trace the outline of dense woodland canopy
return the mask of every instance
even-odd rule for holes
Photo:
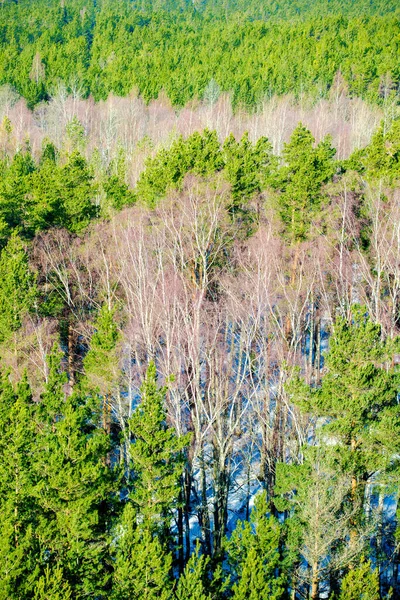
[[[339,600],[400,599],[400,229],[399,11],[396,2],[103,2],[3,1],[0,7],[0,457],[0,600],[140,600],[292,600],[328,598]]]
[[[154,2],[153,8],[148,2],[108,1],[93,3],[82,0],[21,0],[17,3],[3,0],[0,12],[0,83],[12,85],[32,106],[52,95],[61,83],[70,91],[92,96],[97,100],[106,98],[110,92],[123,97],[136,88],[146,101],[156,98],[163,90],[174,105],[181,106],[196,98],[212,98],[218,89],[231,93],[234,106],[254,107],[266,96],[294,93],[298,97],[304,94],[320,97],[327,94],[338,71],[342,73],[351,94],[379,102],[387,94],[395,91],[400,84],[399,62],[399,10],[397,2],[334,2],[232,3],[192,3]]]

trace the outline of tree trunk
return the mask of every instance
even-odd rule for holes
[[[316,561],[312,566],[312,576],[311,595],[311,599],[314,600],[318,600],[319,598],[319,583],[318,568],[318,564]]]

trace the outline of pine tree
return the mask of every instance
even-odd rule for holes
[[[358,567],[349,571],[342,581],[339,600],[379,600],[380,598],[378,570],[371,571],[371,565],[369,561],[362,560]]]
[[[65,227],[72,232],[77,233],[83,230],[98,213],[98,209],[94,202],[96,193],[96,187],[93,182],[93,177],[90,171],[86,160],[78,151],[72,152],[67,161],[60,171],[60,191],[62,199],[63,213],[60,225]]]
[[[297,379],[290,388],[293,400],[309,413],[329,419],[319,431],[319,438],[324,442],[330,440],[328,447],[332,463],[338,471],[349,476],[351,480],[350,496],[354,506],[359,505],[363,494],[361,484],[366,482],[372,474],[378,472],[382,475],[392,462],[393,454],[400,449],[400,409],[397,401],[399,384],[399,375],[393,367],[392,362],[396,349],[397,341],[382,339],[380,325],[373,323],[366,314],[366,308],[354,306],[352,310],[352,320],[348,322],[342,318],[337,319],[325,361],[325,374],[320,388],[311,390]],[[356,524],[352,536],[356,535]]]
[[[35,301],[37,297],[37,291],[34,274],[30,270],[27,256],[22,242],[16,233],[13,233],[7,245],[1,253],[0,258],[0,342],[8,340],[15,331],[21,326],[24,316],[30,312],[34,307]]]
[[[24,225],[26,206],[26,197],[30,189],[30,179],[31,175],[35,170],[35,164],[28,146],[24,152],[20,151],[16,153],[0,184],[0,248],[4,245],[7,239],[15,227],[23,227]]]
[[[330,180],[335,171],[335,164],[333,160],[336,151],[331,146],[331,140],[328,136],[316,146],[314,146],[315,141],[310,131],[300,123],[293,132],[289,142],[284,145],[283,156],[284,162],[273,184],[279,190],[278,207],[283,226],[283,232],[288,241],[293,245],[305,239],[312,221],[320,208],[322,200],[322,185]]]
[[[150,363],[141,390],[141,401],[134,413],[129,423],[129,429],[132,440],[130,451],[133,474],[133,488],[130,494],[130,498],[145,526],[151,531],[164,535],[168,530],[172,511],[177,505],[179,493],[179,480],[183,470],[184,458],[183,452],[189,441],[188,435],[178,438],[173,429],[167,425],[164,402],[167,388],[157,386],[156,368],[154,363]]]
[[[47,564],[44,573],[45,574],[40,577],[35,586],[34,593],[34,600],[72,600],[72,591],[70,585],[65,579],[61,567],[56,566],[51,570]]]
[[[119,338],[119,333],[114,318],[115,310],[111,310],[105,303],[100,310],[96,320],[94,324],[95,332],[92,336],[90,343],[90,348],[84,359],[85,376],[86,374],[85,385],[91,390],[100,395],[103,408],[103,425],[104,429],[109,431],[111,423],[111,417],[112,395],[116,390],[120,376],[119,361],[117,350],[117,345]]]
[[[367,178],[374,181],[380,180],[389,186],[394,184],[400,179],[400,120],[395,120],[388,131],[386,131],[383,122],[374,133],[370,143],[365,149],[361,151],[361,162],[365,170]]]
[[[153,599],[160,597],[164,600],[170,597],[169,581],[172,559],[169,546],[171,541],[170,524],[173,509],[177,506],[179,494],[179,480],[182,473],[184,456],[183,451],[189,441],[188,436],[177,437],[173,429],[167,426],[164,402],[167,387],[158,388],[155,363],[150,363],[141,390],[141,401],[129,422],[131,468],[133,477],[128,490],[129,494],[116,535],[114,583],[116,600],[122,600],[128,597]]]
[[[115,558],[113,578],[113,600],[125,600],[129,598],[133,600],[169,600],[171,596],[170,574],[172,563],[171,554],[165,550],[159,539],[155,536],[141,523],[134,506],[129,500],[125,506],[121,520],[114,533],[115,545]]]
[[[115,310],[111,310],[105,303],[101,308],[94,324],[95,331],[91,338],[89,350],[84,359],[84,364],[87,383],[93,388],[106,395],[111,393],[118,379],[119,373],[118,356],[116,350],[117,344],[120,336],[115,321]]]
[[[103,429],[98,428],[99,410],[96,401],[75,391],[71,396],[65,397],[63,387],[66,381],[65,374],[60,371],[60,354],[55,347],[49,358],[49,371],[47,385],[37,409],[36,422],[37,431],[35,468],[38,479],[35,492],[41,511],[38,533],[42,549],[42,553],[51,569],[58,566],[63,570],[65,579],[71,587],[74,597],[79,598],[101,593],[107,581],[106,557],[107,553],[107,515],[105,511],[111,489],[111,475],[105,461],[109,447],[109,441]]]
[[[209,562],[209,558],[203,555],[200,555],[200,550],[199,545],[197,545],[187,564],[183,573],[179,578],[176,589],[174,592],[174,597],[177,600],[211,600],[211,596],[207,592],[207,569]]]
[[[276,160],[272,153],[272,146],[266,137],[260,137],[254,146],[246,132],[238,143],[232,134],[225,140],[222,152],[225,164],[225,171],[227,179],[231,186],[232,200],[228,208],[231,215],[244,221],[247,226],[247,236],[251,231],[251,222],[256,218],[249,208],[249,202],[266,187],[272,173],[276,168]]]
[[[236,580],[232,588],[234,600],[257,600],[263,598],[270,600],[277,600],[284,597],[285,591],[285,576],[283,568],[285,564],[284,558],[281,554],[280,545],[281,530],[278,521],[272,516],[267,516],[267,505],[265,491],[257,496],[254,509],[252,513],[250,522],[239,522],[226,545],[227,556],[231,571]]]
[[[38,509],[33,493],[35,478],[33,466],[35,443],[32,419],[33,411],[33,404],[29,385],[25,375],[14,392],[7,375],[3,375],[1,382],[0,397],[0,501],[1,505],[0,518],[0,600],[19,600],[31,598],[33,585],[39,574],[38,566],[39,548],[36,533]]]

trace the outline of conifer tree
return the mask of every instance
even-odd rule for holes
[[[0,184],[0,245],[3,246],[14,228],[23,226],[25,218],[26,196],[30,188],[29,182],[31,175],[35,170],[35,164],[28,146],[24,152],[20,151],[16,153]]]
[[[125,506],[120,522],[115,531],[115,558],[113,578],[113,600],[125,600],[129,598],[133,600],[169,600],[171,596],[171,587],[170,574],[172,563],[171,555],[156,536],[141,522],[140,517],[132,503],[128,501]]]
[[[28,382],[25,375],[14,392],[7,375],[3,375],[0,384],[0,502],[1,506],[0,517],[0,600],[19,600],[31,598],[33,586],[39,574],[39,555],[40,551],[36,534],[38,509],[33,490],[35,484],[34,461],[35,438],[32,419],[34,407]]]
[[[86,377],[86,381],[93,389],[97,389],[102,394],[107,395],[111,393],[119,375],[118,356],[116,350],[117,344],[120,336],[115,321],[115,310],[110,309],[105,303],[101,308],[94,324],[95,331],[90,340],[90,348],[84,359],[84,364]]]
[[[90,348],[84,360],[84,365],[86,377],[85,384],[91,390],[100,395],[103,411],[103,426],[106,431],[110,431],[111,421],[112,396],[116,390],[120,374],[119,364],[119,360],[117,352],[117,345],[119,338],[119,333],[114,319],[115,311],[110,309],[105,303],[101,308],[94,324],[95,330],[90,342]]]
[[[172,561],[169,546],[171,536],[169,528],[173,509],[177,506],[179,494],[179,481],[183,467],[183,451],[188,443],[188,436],[177,437],[173,429],[166,424],[165,396],[167,387],[158,388],[155,363],[149,365],[141,390],[141,401],[129,422],[129,431],[131,438],[130,450],[132,477],[128,497],[116,536],[114,581],[116,598],[120,600],[127,597],[149,599],[160,597],[164,600],[170,597],[169,580]]]
[[[257,600],[261,598],[267,598],[271,600],[277,600],[284,597],[285,591],[285,558],[281,555],[280,544],[281,533],[280,526],[276,518],[272,516],[267,516],[267,504],[265,491],[256,498],[250,522],[239,522],[226,545],[228,561],[231,567],[231,571],[236,580],[232,588],[234,600]]]
[[[300,123],[293,132],[289,142],[284,145],[283,156],[284,164],[281,168],[273,184],[280,191],[278,199],[278,208],[284,230],[284,235],[293,246],[306,238],[311,222],[320,208],[322,199],[322,185],[330,180],[335,171],[335,164],[333,160],[336,151],[331,146],[331,138],[328,136],[314,147],[315,140],[310,131]]]
[[[244,209],[246,205],[253,196],[261,191],[265,187],[267,179],[276,166],[275,159],[272,154],[272,147],[267,138],[263,137],[259,138],[254,146],[250,140],[247,131],[238,143],[232,133],[225,141],[223,147],[223,154],[227,178],[232,187],[232,211]]]
[[[64,213],[62,225],[71,231],[77,233],[83,230],[98,213],[98,209],[95,204],[96,187],[93,182],[93,177],[91,173],[86,160],[79,152],[75,151],[68,158],[66,164],[62,167],[60,175],[60,181]]]
[[[177,600],[209,600],[212,598],[207,591],[207,569],[209,562],[209,557],[200,554],[200,547],[197,545],[177,583],[174,593],[174,597]]]
[[[343,579],[341,585],[341,592],[338,600],[380,600],[379,585],[379,578],[377,570],[371,571],[371,565],[369,561],[362,560],[357,568],[351,569]]]
[[[98,427],[99,411],[95,400],[84,396],[77,391],[65,398],[63,387],[66,381],[65,375],[60,369],[60,352],[55,348],[49,357],[49,371],[47,385],[37,409],[36,422],[37,432],[35,468],[37,479],[35,492],[41,511],[38,533],[43,555],[47,557],[45,566],[62,568],[65,579],[70,585],[75,599],[98,594],[103,590],[107,580],[105,560],[107,552],[107,533],[105,508],[110,494],[111,478],[105,459],[110,444],[104,430]]]
[[[130,494],[130,498],[146,528],[163,536],[168,530],[172,511],[177,504],[179,493],[179,480],[182,473],[184,458],[183,452],[189,441],[188,435],[178,438],[172,427],[168,427],[166,420],[165,397],[167,387],[157,387],[156,367],[153,362],[149,365],[141,391],[142,396],[140,404],[134,412],[129,423],[129,429],[132,441],[130,448],[133,474],[133,488]]]
[[[24,316],[33,309],[37,296],[37,292],[34,275],[30,270],[27,256],[22,242],[18,235],[14,231],[7,245],[2,251],[0,257],[0,342],[9,339],[12,333],[20,327]]]
[[[400,177],[400,120],[395,120],[387,132],[383,122],[374,133],[370,143],[365,149],[360,151],[356,154],[360,155],[361,162],[364,168],[367,178],[375,181],[380,180],[388,185],[392,185],[398,181]]]
[[[293,400],[310,413],[328,419],[319,433],[319,437],[322,441],[332,440],[328,447],[332,463],[340,472],[349,476],[351,481],[350,497],[354,505],[359,504],[364,492],[362,485],[366,483],[372,474],[379,471],[382,476],[393,460],[393,455],[400,447],[400,409],[398,403],[399,375],[393,367],[392,363],[398,341],[382,339],[380,325],[373,323],[366,314],[366,308],[354,306],[350,323],[342,318],[336,320],[325,362],[325,373],[322,384],[319,388],[309,390],[300,380],[295,381],[291,388]],[[356,536],[356,523],[352,534]]]
[[[65,580],[63,572],[60,566],[56,566],[52,569],[47,565],[43,574],[36,583],[34,591],[34,600],[71,600],[72,596],[72,592],[69,583]]]

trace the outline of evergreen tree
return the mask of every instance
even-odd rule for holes
[[[374,181],[380,180],[389,185],[395,184],[400,178],[400,120],[395,120],[387,132],[383,122],[374,133],[370,143],[366,149],[360,151],[362,165],[365,171],[366,176]]]
[[[336,151],[331,146],[331,140],[329,136],[314,147],[315,141],[310,131],[300,123],[293,132],[289,142],[284,145],[283,156],[284,163],[272,185],[279,190],[278,203],[278,209],[282,221],[284,234],[291,244],[295,244],[305,239],[312,221],[320,208],[323,196],[322,191],[322,185],[330,180],[335,171],[335,164],[333,160]]]
[[[177,600],[211,600],[211,596],[207,592],[207,569],[209,562],[209,558],[203,555],[200,555],[200,547],[197,545],[186,566],[184,571],[179,578],[174,594],[174,598]]]
[[[278,521],[272,516],[267,516],[267,504],[265,491],[257,496],[254,509],[251,514],[250,522],[239,522],[231,537],[226,543],[226,550],[229,564],[235,580],[232,589],[234,600],[258,600],[263,597],[272,600],[277,600],[284,597],[286,580],[285,571],[285,559],[281,554],[280,545],[281,531]]]
[[[183,467],[183,451],[188,443],[188,436],[177,437],[173,429],[167,426],[164,402],[167,388],[157,386],[156,368],[153,362],[149,365],[141,390],[141,401],[129,422],[131,467],[133,476],[128,498],[117,533],[114,585],[117,600],[121,600],[126,597],[151,599],[159,597],[165,600],[170,597],[169,581],[172,559],[169,551],[170,533],[169,528],[173,509],[177,506],[179,494],[179,482]]]
[[[38,509],[33,492],[35,484],[34,461],[35,439],[32,419],[34,407],[28,382],[25,375],[14,392],[7,375],[3,375],[0,384],[0,501],[1,505],[0,520],[0,600],[22,600],[31,598],[33,586],[38,576],[39,548],[36,533],[38,514]]]
[[[119,333],[114,318],[115,311],[110,309],[105,303],[100,310],[94,325],[96,330],[91,339],[90,348],[84,359],[84,365],[86,377],[85,382],[89,388],[93,390],[101,396],[103,408],[103,426],[105,430],[109,430],[111,423],[111,416],[112,396],[116,389],[120,375],[119,362],[119,358],[117,352],[117,345],[119,338]]]
[[[116,349],[119,338],[119,334],[115,320],[115,310],[110,309],[105,303],[101,308],[94,324],[95,331],[91,338],[89,350],[84,359],[84,364],[87,383],[102,394],[111,394],[119,375],[118,355]]]
[[[350,476],[351,482],[350,498],[354,504],[359,503],[361,493],[360,484],[366,482],[372,474],[378,472],[382,475],[393,462],[393,455],[400,447],[400,409],[397,401],[399,384],[399,375],[392,366],[392,360],[396,350],[397,341],[382,339],[381,327],[370,320],[366,314],[365,308],[354,306],[352,312],[352,320],[348,322],[342,318],[337,319],[325,363],[326,372],[320,387],[309,390],[300,380],[296,380],[291,388],[293,400],[310,413],[328,418],[319,433],[320,439],[333,441],[329,446],[332,463],[341,472]]]
[[[149,529],[143,526],[134,506],[129,500],[125,506],[121,520],[115,532],[115,560],[113,578],[113,600],[125,600],[129,598],[133,600],[169,600],[171,596],[170,574],[172,563],[172,558],[161,543],[157,536],[153,536]]]
[[[60,224],[75,233],[81,232],[98,213],[98,208],[95,204],[96,187],[93,183],[93,177],[85,159],[79,152],[74,151],[68,158],[60,173],[60,182],[64,213],[62,222]]]
[[[15,227],[23,227],[25,222],[27,203],[27,195],[30,189],[30,179],[31,175],[35,170],[35,166],[29,146],[25,151],[20,151],[16,153],[0,184],[0,247],[4,245]]]
[[[65,579],[61,567],[56,566],[51,570],[47,564],[44,575],[42,575],[35,586],[34,593],[34,600],[72,600],[72,593],[70,585]]]
[[[369,561],[362,560],[359,566],[355,569],[351,569],[343,579],[341,586],[341,592],[338,600],[379,600],[380,598],[378,570],[371,571],[371,565]]]
[[[167,425],[164,401],[167,387],[157,387],[156,367],[154,363],[150,363],[141,390],[141,401],[131,418],[129,424],[129,429],[132,441],[130,452],[133,474],[133,488],[130,494],[130,498],[142,520],[144,527],[163,536],[168,532],[172,511],[177,505],[179,493],[179,480],[182,473],[184,461],[184,451],[189,441],[188,434],[179,438],[171,427]]]
[[[33,309],[37,296],[37,292],[34,275],[29,268],[28,258],[25,252],[24,246],[18,235],[14,232],[7,245],[1,253],[0,258],[0,342],[4,341],[10,338],[11,334],[21,326],[23,318],[27,314]]]
[[[276,165],[275,160],[272,154],[272,147],[267,138],[263,137],[259,138],[254,146],[250,140],[247,131],[238,143],[232,133],[225,141],[223,147],[223,154],[227,178],[232,187],[232,202],[231,211],[243,210],[253,196],[261,191],[265,187],[266,182]]]
[[[38,533],[45,562],[51,568],[60,567],[76,598],[98,595],[103,590],[108,578],[105,561],[107,553],[107,515],[105,511],[111,489],[111,476],[105,460],[109,446],[109,441],[103,430],[98,427],[99,411],[95,401],[77,392],[66,398],[63,389],[66,380],[65,374],[60,371],[60,354],[55,347],[49,358],[49,371],[47,385],[37,409],[36,423],[37,431],[35,468],[37,479],[35,492],[41,511]]]

